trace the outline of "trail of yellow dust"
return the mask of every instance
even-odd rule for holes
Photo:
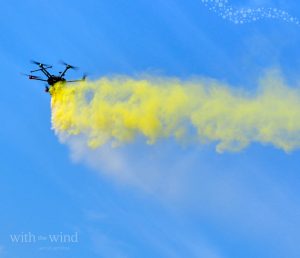
[[[215,81],[202,80],[180,81],[175,79],[163,78],[134,79],[127,77],[102,78],[97,81],[88,81],[75,84],[57,84],[51,89],[52,101],[52,121],[54,130],[57,134],[76,135],[84,135],[90,148],[97,148],[109,142],[117,145],[134,141],[138,137],[143,136],[149,144],[155,144],[160,138],[174,138],[182,143],[193,142],[201,144],[214,142],[218,152],[229,151],[239,151],[253,142],[258,142],[264,144],[271,144],[286,151],[291,151],[300,147],[300,89],[288,87],[278,76],[270,75],[261,84],[255,93],[248,93]]]

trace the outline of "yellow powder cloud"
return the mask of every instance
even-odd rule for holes
[[[181,81],[176,79],[150,77],[146,79],[136,79],[124,76],[108,78],[102,78],[96,81],[88,81],[75,84],[57,84],[51,88],[52,102],[52,121],[54,130],[58,133],[73,135],[84,135],[90,148],[97,148],[108,142],[118,145],[134,141],[137,137],[144,136],[148,144],[153,144],[162,138],[174,138],[180,142],[195,142],[201,144],[214,142],[218,152],[229,151],[239,151],[253,142],[258,142],[264,144],[271,144],[286,151],[292,151],[300,146],[300,92],[298,88],[292,88],[287,86],[280,77],[272,73],[262,81],[260,86],[255,93],[250,93],[216,81],[200,80]]]

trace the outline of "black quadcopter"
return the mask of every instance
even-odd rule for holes
[[[66,80],[64,77],[66,73],[69,69],[79,69],[76,67],[71,65],[64,62],[61,63],[64,65],[65,65],[65,67],[64,71],[61,72],[60,71],[58,76],[52,74],[47,70],[53,67],[39,62],[34,61],[30,61],[34,64],[39,66],[39,69],[33,70],[29,72],[32,73],[40,71],[48,78],[41,78],[41,77],[29,74],[24,74],[31,80],[35,80],[44,81],[48,83],[48,84],[45,88],[45,92],[49,92],[50,88],[55,84],[59,82],[75,82],[84,81],[86,77],[86,75],[83,76],[82,79],[78,80]]]

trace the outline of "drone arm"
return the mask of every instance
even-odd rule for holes
[[[70,68],[68,65],[62,73],[61,72],[60,78],[63,78],[66,73]]]
[[[46,70],[49,68],[51,68],[51,66],[47,67],[42,67],[42,68],[30,71],[31,73],[35,72],[40,71],[49,78],[51,77],[51,74]]]
[[[80,82],[84,80],[67,80],[69,81],[65,81],[68,82]]]
[[[38,78],[33,78],[30,80],[36,80],[43,81],[47,82],[47,80]]]
[[[42,67],[41,70],[49,79],[51,76],[51,75],[47,70],[46,68]]]
[[[77,80],[69,80],[66,82],[81,82],[86,80],[86,75],[85,75],[81,78],[83,79]]]

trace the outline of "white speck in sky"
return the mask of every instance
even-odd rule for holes
[[[298,25],[300,25],[300,20],[295,17],[291,16],[290,14],[285,11],[281,10],[277,8],[266,7],[254,8],[235,8],[229,5],[228,0],[201,0],[202,2],[209,10],[214,12],[224,19],[237,24],[243,24],[247,23],[254,22],[264,19],[275,19],[280,20]]]

